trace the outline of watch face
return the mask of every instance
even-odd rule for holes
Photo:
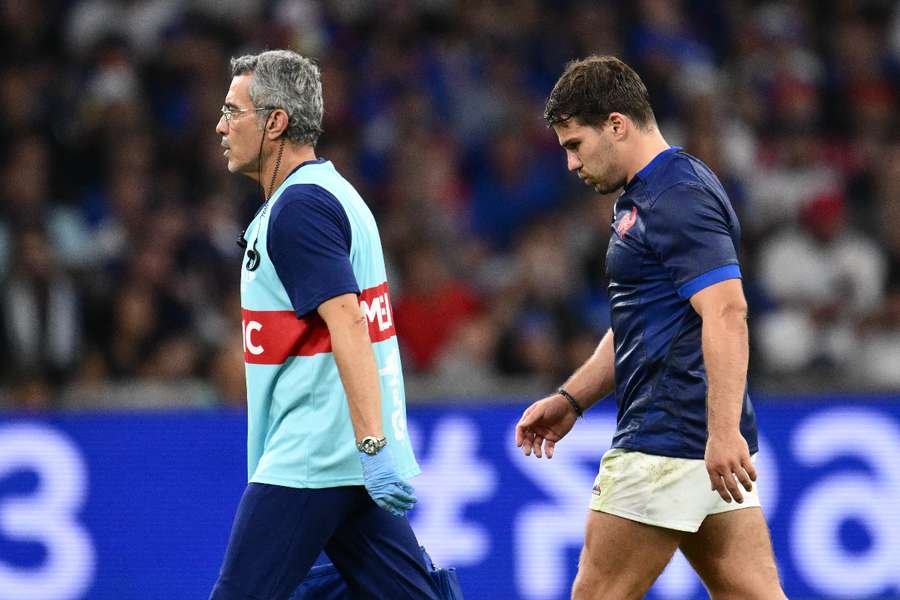
[[[377,439],[370,436],[365,438],[357,444],[358,450],[370,455],[375,455],[385,446],[387,442],[385,438]]]

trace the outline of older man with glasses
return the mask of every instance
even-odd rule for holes
[[[406,515],[417,499],[407,479],[419,473],[407,433],[403,380],[380,240],[373,216],[356,190],[325,159],[316,157],[315,146],[321,131],[323,103],[319,70],[312,62],[290,51],[278,50],[232,60],[232,80],[216,130],[221,136],[229,171],[250,177],[262,186],[266,200],[241,238],[247,254],[242,264],[241,294],[248,401],[248,484],[237,511],[222,570],[211,596],[212,600],[289,598],[323,549],[343,576],[354,596],[391,599],[436,599],[436,592]]]

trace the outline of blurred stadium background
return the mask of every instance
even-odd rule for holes
[[[216,575],[244,478],[244,391],[236,238],[261,201],[258,188],[226,173],[214,129],[229,80],[229,56],[287,46],[321,61],[327,113],[319,153],[334,162],[365,196],[380,222],[407,376],[410,422],[425,473],[415,481],[421,500],[413,525],[437,562],[458,568],[468,599],[565,599],[575,568],[591,481],[614,424],[612,406],[601,407],[575,429],[551,463],[526,463],[512,449],[512,428],[524,403],[544,395],[588,356],[608,322],[603,265],[613,198],[590,193],[565,171],[564,155],[541,119],[544,100],[566,61],[593,53],[619,54],[644,76],[664,136],[709,163],[722,179],[742,220],[744,286],[751,304],[752,388],[762,423],[764,494],[787,592],[793,598],[900,598],[900,161],[900,3],[888,0],[771,1],[727,0],[546,1],[530,0],[148,0],[3,0],[0,4],[0,180],[0,353],[0,600],[205,598]],[[650,598],[675,600],[706,597],[680,557],[653,588]]]

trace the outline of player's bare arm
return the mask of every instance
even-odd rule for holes
[[[367,319],[360,311],[358,297],[354,294],[344,294],[330,299],[319,305],[318,312],[327,325],[331,337],[333,353],[348,401],[351,420],[357,442],[367,436],[383,437],[380,403],[380,388],[376,363],[369,335]]]
[[[523,449],[524,455],[529,456],[533,452],[538,459],[546,453],[547,459],[552,458],[555,444],[571,430],[578,415],[568,399],[559,392],[533,403],[524,413],[516,427],[516,444]],[[615,363],[613,333],[608,330],[592,355],[562,386],[579,406],[581,411],[585,411],[599,400],[613,391]]]
[[[740,279],[729,279],[705,288],[690,298],[691,304],[702,319],[702,348],[708,383],[707,407],[708,421],[708,439],[705,456],[706,465],[712,487],[727,503],[734,499],[740,504],[743,500],[738,480],[748,492],[752,489],[752,481],[756,481],[756,472],[751,460],[748,445],[740,431],[740,421],[747,374],[749,351],[747,320],[747,306]]]

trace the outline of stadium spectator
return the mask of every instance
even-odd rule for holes
[[[536,217],[560,206],[563,186],[554,166],[555,162],[539,152],[540,146],[523,141],[520,128],[508,124],[491,142],[484,171],[476,175],[473,185],[471,210],[473,231],[494,248],[504,250],[523,226]]]
[[[10,271],[3,283],[0,328],[3,351],[3,370],[5,377],[18,385],[19,389],[44,389],[52,391],[67,380],[77,366],[82,340],[82,311],[80,294],[74,280],[63,270],[45,233],[38,225],[23,225],[16,232],[12,246]],[[42,394],[27,394],[27,396],[43,398],[28,403],[33,409],[47,403]]]
[[[436,248],[426,242],[419,245],[406,248],[405,262],[406,266],[402,274],[403,287],[393,303],[394,316],[400,342],[411,362],[414,370],[427,372],[432,369],[435,361],[449,340],[462,325],[477,315],[480,302],[476,293],[462,280],[451,275],[445,260],[439,254]]]
[[[822,193],[843,193],[847,224],[884,253],[891,243],[879,220],[881,191],[891,174],[881,167],[883,149],[900,124],[900,8],[889,2],[831,3],[775,1],[714,3],[643,1],[631,6],[609,1],[355,2],[168,1],[38,0],[0,5],[0,51],[9,59],[0,70],[1,133],[7,142],[0,156],[0,275],[9,274],[11,249],[19,225],[27,220],[44,229],[59,269],[69,277],[85,310],[75,368],[62,377],[63,388],[90,372],[109,328],[102,318],[126,291],[137,262],[165,264],[169,284],[153,283],[153,295],[174,296],[183,312],[177,320],[163,306],[160,339],[180,339],[200,359],[187,361],[193,378],[208,378],[236,317],[227,311],[239,258],[233,239],[258,205],[258,192],[245,182],[220,178],[220,158],[207,122],[217,108],[228,55],[278,45],[292,46],[319,58],[330,103],[321,149],[365,196],[379,220],[390,270],[399,271],[408,247],[418,239],[428,239],[462,284],[476,291],[503,343],[498,351],[549,365],[533,353],[533,336],[507,336],[517,318],[530,324],[529,333],[568,350],[581,344],[571,318],[602,330],[606,303],[602,280],[609,210],[602,218],[584,217],[578,195],[559,173],[555,139],[535,116],[561,65],[577,55],[615,53],[644,68],[666,139],[715,164],[743,222],[745,281],[753,316],[784,309],[765,294],[755,270],[763,252],[785,229],[798,228],[801,209]],[[568,275],[563,311],[537,311],[528,303],[495,310],[528,258],[517,249],[531,222],[556,214],[573,263],[592,266]],[[859,369],[840,363],[829,382],[810,371],[785,379],[780,368],[756,370],[754,386],[857,386]],[[499,394],[541,373],[518,358],[516,382],[503,373],[506,363],[494,354],[487,368]],[[158,231],[165,237],[165,256],[142,257]],[[416,376],[416,389],[440,388],[436,372]],[[869,349],[873,332],[856,330],[852,333]],[[141,353],[141,361],[154,362],[154,347]]]
[[[876,213],[887,252],[887,273],[884,299],[863,325],[862,332],[863,339],[851,367],[855,385],[865,388],[900,389],[900,289],[900,191],[900,143],[894,141],[885,145],[881,153],[880,180]]]
[[[826,372],[850,361],[861,349],[860,326],[883,303],[886,269],[885,257],[881,249],[849,226],[846,214],[846,202],[842,195],[827,194],[816,197],[801,209],[800,227],[790,227],[766,243],[760,252],[759,276],[761,285],[778,307],[760,319],[758,343],[767,369],[789,375],[816,365]]]

